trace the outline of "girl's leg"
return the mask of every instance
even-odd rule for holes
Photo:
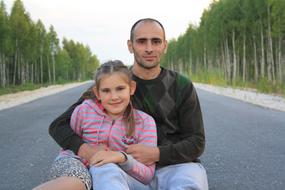
[[[69,177],[60,177],[47,182],[40,185],[34,188],[33,190],[86,190],[86,188],[84,184],[79,178],[75,177],[71,177],[67,176]]]
[[[86,190],[90,190],[92,181],[91,176],[88,170],[82,162],[72,157],[64,156],[65,157],[60,157],[55,160],[53,164],[51,169],[49,178],[51,180],[35,188],[34,190]]]
[[[146,190],[150,188],[137,180],[128,175],[125,171],[120,168],[117,164],[110,163],[99,167],[92,166],[89,170],[92,176],[93,184],[93,189],[98,190],[96,189],[103,190]]]

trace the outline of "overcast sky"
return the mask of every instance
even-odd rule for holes
[[[129,32],[132,25],[135,21],[141,18],[150,17],[157,19],[164,25],[167,39],[176,38],[185,32],[190,23],[198,25],[204,9],[207,8],[212,0],[177,0],[175,1],[165,0],[99,0],[23,0],[26,11],[30,13],[32,19],[35,23],[40,18],[48,30],[50,24],[54,26],[59,38],[65,37],[89,46],[94,54],[96,54],[101,62],[112,59],[119,59],[128,64],[132,64],[132,55],[128,52],[127,45],[127,40],[129,37]],[[7,7],[9,13],[14,0],[3,0]]]

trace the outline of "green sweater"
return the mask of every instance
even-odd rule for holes
[[[156,79],[150,80],[143,80],[135,76],[133,78],[137,84],[136,90],[132,100],[134,107],[147,113],[154,118],[157,126],[158,140],[158,146],[160,150],[160,159],[157,166],[162,166],[188,162],[193,162],[198,161],[198,157],[203,153],[205,144],[205,137],[201,110],[197,94],[191,81],[185,77],[173,71],[162,68],[160,75]],[[75,107],[82,102],[84,98],[82,97],[64,113],[55,120],[52,123],[49,129],[50,134],[56,141],[59,145],[65,149],[72,149],[76,154],[83,141],[72,130],[69,126],[70,117]]]

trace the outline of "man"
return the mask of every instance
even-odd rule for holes
[[[203,153],[205,144],[205,137],[201,110],[198,98],[193,84],[186,78],[176,72],[165,69],[160,66],[160,62],[161,56],[167,51],[167,42],[163,25],[157,20],[147,18],[137,21],[132,27],[130,37],[128,41],[128,49],[134,56],[134,63],[131,69],[133,74],[133,78],[137,84],[137,88],[132,100],[134,107],[143,111],[153,116],[157,125],[158,141],[158,147],[149,147],[138,144],[129,146],[126,153],[131,155],[139,161],[147,165],[156,163],[157,167],[154,178],[150,185],[152,189],[184,189],[207,190],[208,186],[206,171],[199,161],[198,157]],[[92,147],[84,142],[80,137],[75,134],[69,126],[70,116],[74,108],[83,101],[83,96],[79,101],[72,106],[62,115],[53,122],[50,127],[50,135],[56,140],[59,145],[65,149],[70,149],[80,156],[89,160],[101,147]]]

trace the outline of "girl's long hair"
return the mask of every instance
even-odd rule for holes
[[[101,65],[97,70],[94,76],[95,86],[98,90],[100,86],[100,81],[104,75],[108,74],[109,75],[113,73],[119,73],[125,75],[128,81],[129,85],[131,85],[132,78],[132,74],[128,67],[123,64],[120,60],[115,60],[111,61],[108,61]],[[135,118],[133,108],[131,101],[130,101],[124,113],[123,118],[124,123],[126,128],[126,135],[131,137],[134,133],[135,129]],[[94,99],[95,97],[93,93],[87,92],[85,98],[88,97]]]

